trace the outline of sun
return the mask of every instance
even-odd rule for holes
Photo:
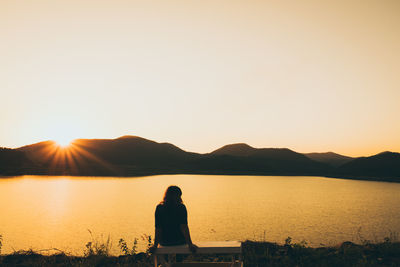
[[[73,140],[68,138],[59,138],[56,140],[55,141],[57,144],[58,145],[63,148],[65,148],[71,145],[71,144]]]
[[[58,146],[62,148],[66,148],[70,146],[73,141],[77,138],[77,129],[72,125],[61,121],[56,124],[52,125],[52,126],[49,130],[49,140],[53,140]]]

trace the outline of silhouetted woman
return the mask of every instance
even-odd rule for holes
[[[155,213],[155,233],[154,244],[150,251],[154,252],[159,244],[163,246],[171,246],[187,244],[192,252],[196,252],[197,246],[192,243],[187,221],[187,210],[181,199],[182,192],[180,188],[176,186],[169,186],[165,192],[163,200],[160,204],[157,205]]]

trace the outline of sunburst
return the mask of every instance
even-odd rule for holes
[[[44,165],[48,167],[49,173],[65,174],[70,175],[75,175],[79,174],[81,169],[85,173],[90,173],[95,170],[92,168],[101,168],[111,173],[116,173],[120,172],[117,168],[103,159],[90,152],[90,146],[84,140],[74,139],[76,140],[62,142],[60,141],[54,141],[44,147],[38,151],[38,155],[43,159]]]
[[[63,148],[67,148],[67,147],[71,146],[73,140],[65,139],[58,139],[60,140],[55,140],[56,144],[59,146]]]

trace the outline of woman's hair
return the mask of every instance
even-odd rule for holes
[[[169,205],[170,204],[179,204],[183,203],[182,199],[181,198],[182,193],[181,189],[177,186],[171,185],[166,190],[163,199],[163,201],[161,201],[161,204]]]

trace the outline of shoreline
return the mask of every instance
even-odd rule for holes
[[[8,179],[26,176],[43,176],[66,177],[81,177],[88,178],[92,177],[101,178],[113,177],[118,178],[135,178],[155,176],[164,175],[206,175],[229,176],[279,176],[286,177],[284,176],[297,177],[306,177],[304,176],[314,177],[340,179],[348,180],[371,181],[379,182],[400,183],[400,178],[396,177],[370,177],[350,176],[328,175],[306,174],[273,174],[251,173],[227,173],[195,172],[161,172],[157,173],[146,173],[127,175],[88,175],[80,174],[78,175],[66,173],[64,174],[56,173],[58,174],[31,174],[27,173],[15,174],[0,174],[0,179]]]

